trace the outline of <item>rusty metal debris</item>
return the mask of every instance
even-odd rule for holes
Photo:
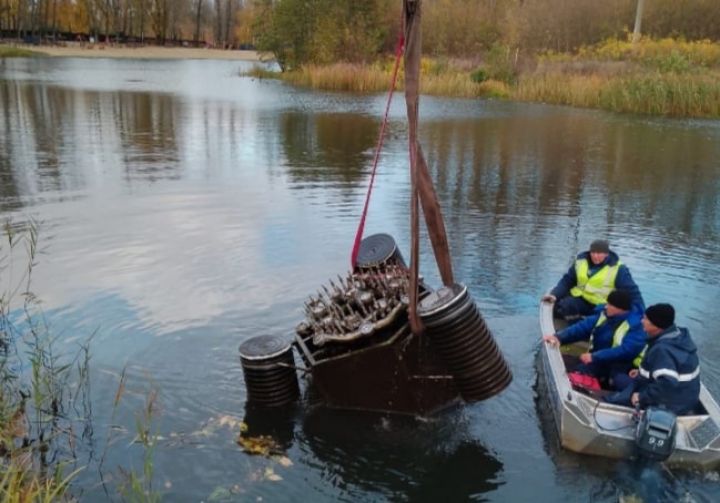
[[[314,345],[322,346],[331,341],[345,343],[351,342],[364,337],[368,337],[392,325],[407,309],[409,300],[408,293],[409,280],[407,268],[398,264],[372,266],[353,273],[348,273],[345,278],[338,275],[336,282],[329,278],[327,285],[323,285],[316,296],[311,296],[305,304],[305,319],[297,325],[296,331],[299,336],[305,338],[311,336]]]

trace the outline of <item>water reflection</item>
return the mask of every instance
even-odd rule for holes
[[[93,364],[117,375],[126,362],[152,376],[162,396],[161,434],[196,430],[211,417],[242,417],[245,398],[236,348],[246,338],[267,333],[291,335],[305,298],[329,276],[345,272],[368,178],[384,97],[362,97],[297,90],[277,83],[239,77],[237,63],[204,61],[153,62],[67,59],[0,61],[0,217],[22,221],[30,215],[44,222],[39,237],[46,251],[34,273],[33,290],[40,296],[59,341],[66,344],[100,329],[93,341]],[[526,500],[539,492],[548,499],[571,500],[580,493],[611,501],[626,491],[615,463],[555,453],[544,445],[531,392],[538,296],[564,273],[573,254],[598,236],[607,237],[630,268],[648,303],[668,300],[677,304],[679,323],[689,327],[700,350],[703,379],[712,392],[720,395],[720,348],[713,338],[720,320],[715,304],[720,295],[720,202],[720,122],[656,120],[539,105],[423,98],[420,135],[446,218],[457,278],[468,285],[513,367],[516,382],[498,398],[466,408],[467,427],[448,415],[430,423],[365,418],[314,409],[277,422],[245,418],[281,439],[294,466],[276,470],[285,481],[269,482],[261,478],[267,460],[245,456],[229,430],[208,438],[201,448],[158,448],[157,471],[174,485],[168,494],[199,501],[233,479],[266,500],[288,499],[301,492],[318,499],[422,499],[443,487],[453,499],[477,498]],[[407,257],[409,180],[403,102],[396,99],[365,233],[390,232]],[[94,386],[96,422],[108,425],[114,385]],[[682,481],[703,494],[716,494],[712,480],[688,474]],[[430,284],[440,284],[425,246],[420,267]],[[124,465],[127,446],[118,444],[108,458]],[[133,411],[126,411],[123,424],[133,429]]]
[[[84,92],[47,85],[28,85],[24,83],[0,80],[0,94],[4,98],[0,102],[0,134],[5,140],[6,147],[0,157],[0,169],[10,170],[12,165],[21,172],[23,181],[29,185],[22,192],[71,191],[81,189],[92,183],[98,169],[103,170],[110,166],[121,168],[117,173],[131,178],[139,176],[152,180],[164,178],[178,179],[178,136],[177,117],[181,112],[178,102],[168,95],[119,92],[111,93]],[[97,145],[104,145],[102,150],[96,149]]]
[[[287,170],[294,182],[320,182],[324,184],[336,182],[344,183],[357,182],[364,173],[362,169],[371,158],[378,131],[378,124],[373,118],[355,114],[333,113],[324,113],[312,114],[292,112],[281,115],[279,129],[283,139],[282,144],[288,165]]]
[[[593,113],[568,112],[540,117],[509,117],[481,120],[449,120],[427,124],[424,130],[427,136],[425,147],[432,165],[437,166],[436,180],[440,191],[446,195],[453,211],[470,210],[500,218],[513,215],[527,216],[539,222],[548,215],[590,218],[590,223],[601,223],[609,227],[632,220],[657,223],[668,231],[703,237],[720,224],[720,203],[716,196],[720,185],[715,166],[707,161],[720,157],[720,130],[711,130],[706,134],[699,134],[678,124],[663,127],[620,118],[597,117]]]
[[[438,420],[423,423],[414,418],[399,416],[384,417],[379,415],[337,411],[317,407],[309,412],[303,420],[300,439],[322,466],[323,476],[329,484],[345,488],[351,500],[368,493],[378,493],[394,501],[459,501],[489,493],[502,484],[503,463],[494,457],[486,448],[470,438],[466,431],[454,421]]]
[[[537,267],[537,257],[546,257],[558,277],[576,251],[584,249],[595,236],[608,236],[622,258],[644,273],[649,258],[665,263],[665,257],[681,255],[690,248],[715,261],[720,260],[720,213],[718,165],[714,160],[720,157],[720,129],[711,122],[703,134],[681,122],[646,122],[591,112],[553,108],[545,115],[522,114],[473,120],[464,118],[431,121],[424,126],[425,146],[449,221],[450,240],[460,269],[504,295],[503,302],[514,306],[521,277],[540,292],[558,278],[548,276],[546,267]],[[696,274],[711,276],[711,284],[720,280],[717,268],[704,268]],[[641,289],[651,290],[659,286],[640,278]],[[695,275],[691,258],[683,272]],[[700,309],[708,309],[705,296]]]

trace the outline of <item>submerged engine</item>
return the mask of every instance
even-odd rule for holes
[[[336,282],[331,279],[319,292],[305,303],[305,319],[296,326],[296,333],[303,338],[311,337],[314,346],[322,346],[330,341],[345,343],[368,337],[392,325],[402,314],[406,313],[409,300],[408,292],[409,280],[407,268],[398,264],[382,264],[361,269],[342,278],[339,274]]]
[[[292,346],[286,341],[268,335],[247,340],[240,349],[250,402],[271,404],[294,401],[298,397],[292,355],[294,348],[304,363],[302,370],[309,378],[311,395],[330,407],[412,414],[430,414],[459,401],[474,402],[496,395],[509,385],[513,376],[466,286],[454,284],[433,291],[420,280],[418,314],[426,330],[421,334],[412,333],[408,321],[410,275],[393,238],[386,234],[375,234],[361,241],[355,269],[345,275],[330,280],[304,303],[304,318],[295,328],[296,332]]]

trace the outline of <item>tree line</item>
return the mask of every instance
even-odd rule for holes
[[[566,52],[610,38],[626,38],[637,27],[636,18],[642,20],[642,34],[653,37],[679,37],[689,40],[720,39],[720,0],[423,0],[423,48],[425,53],[437,57],[473,58],[495,47],[501,46],[526,55],[548,50]],[[365,61],[391,50],[400,28],[400,0],[367,0],[360,2],[349,0],[261,0],[253,3],[256,14],[262,13],[255,25],[254,41],[259,48],[273,52],[281,64],[290,68],[309,62],[322,64],[334,61]]]
[[[223,47],[234,47],[238,42],[238,26],[242,19],[243,0],[0,0],[0,32],[6,36],[50,40],[62,40],[72,38],[93,36],[95,40],[123,42],[152,42],[160,44],[171,42],[191,41],[197,45],[206,44]]]
[[[283,68],[291,68],[308,62],[321,63],[336,61],[367,61],[392,50],[400,28],[400,0],[0,0],[0,32],[22,37],[29,35],[55,39],[64,34],[84,34],[107,40],[152,40],[158,43],[185,41],[222,47],[251,46],[274,53]],[[681,37],[689,40],[720,39],[720,0],[423,0],[423,45],[426,53],[436,56],[470,58],[500,44],[523,54],[546,50],[565,52],[612,37],[626,37],[633,31],[639,2],[645,5],[642,11],[642,34],[656,37]]]

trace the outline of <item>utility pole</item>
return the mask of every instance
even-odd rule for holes
[[[642,18],[645,0],[638,0],[636,11],[635,23],[634,28],[632,39],[633,44],[639,41],[641,34],[641,30]]]

